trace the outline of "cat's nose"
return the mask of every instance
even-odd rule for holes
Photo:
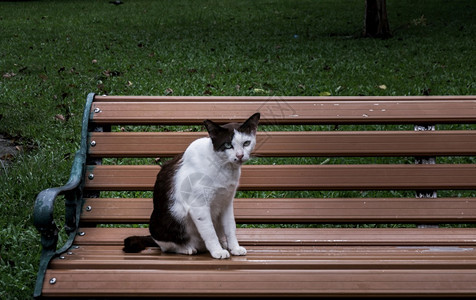
[[[244,154],[236,154],[236,158],[237,157],[240,162],[244,156]]]

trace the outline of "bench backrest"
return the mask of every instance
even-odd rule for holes
[[[88,147],[84,189],[85,200],[81,220],[82,225],[147,223],[152,209],[152,189],[162,161],[184,151],[190,142],[206,135],[202,123],[205,118],[221,123],[244,120],[255,112],[262,112],[254,161],[243,167],[240,190],[235,201],[235,214],[237,223],[314,224],[341,223],[352,224],[396,223],[407,224],[467,223],[476,221],[476,129],[476,96],[406,97],[141,97],[95,96],[89,115]]]

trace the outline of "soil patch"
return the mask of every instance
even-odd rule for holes
[[[18,149],[13,142],[6,137],[4,135],[0,134],[0,163],[2,167],[5,167],[8,163],[8,162],[14,158],[14,156],[18,153]]]

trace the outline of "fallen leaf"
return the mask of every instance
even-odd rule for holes
[[[419,18],[413,19],[412,22],[414,26],[426,26],[427,24],[427,20],[425,16],[423,15]]]
[[[119,71],[112,70],[106,70],[102,73],[107,77],[113,77],[120,76],[123,74]]]
[[[61,121],[65,121],[65,117],[61,114],[57,114],[56,116],[55,114],[55,119]]]
[[[326,91],[322,92],[321,93],[320,91],[319,96],[331,96],[331,93]]]
[[[39,76],[43,81],[47,81],[48,80],[48,76],[45,74],[40,74]]]
[[[10,78],[16,76],[16,74],[12,72],[13,73],[7,73],[3,74],[3,78]]]
[[[97,87],[98,89],[103,92],[105,91],[105,87],[104,84],[100,83],[97,85]]]
[[[14,156],[12,154],[8,153],[3,155],[0,157],[0,160],[13,160]]]
[[[383,90],[386,90],[387,88],[387,86],[385,85],[379,85],[378,87]]]

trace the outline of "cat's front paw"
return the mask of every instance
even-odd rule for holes
[[[176,252],[187,255],[193,255],[198,253],[197,249],[193,247],[188,246],[183,248]]]
[[[220,250],[218,250],[210,252],[213,258],[218,259],[225,259],[230,257],[230,253],[226,250],[222,249]]]
[[[231,254],[237,256],[242,256],[246,255],[247,251],[244,247],[242,247],[240,246],[230,250]]]

